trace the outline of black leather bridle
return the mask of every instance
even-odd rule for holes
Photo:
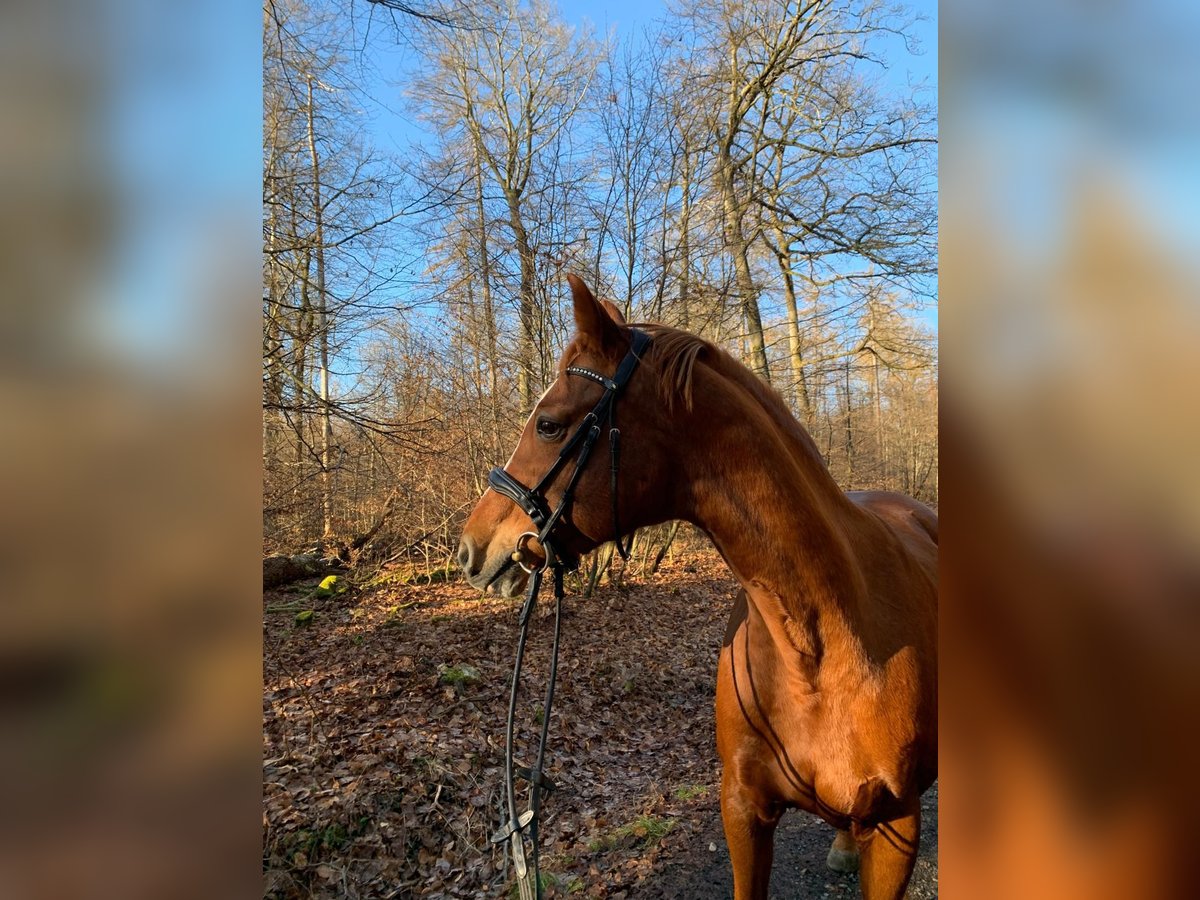
[[[630,379],[651,339],[644,332],[631,328],[632,344],[611,379],[585,367],[569,366],[565,373],[593,380],[604,387],[604,394],[563,446],[551,467],[531,489],[525,486],[502,467],[494,468],[487,477],[490,488],[510,499],[530,517],[537,531],[526,532],[518,538],[512,559],[531,575],[519,619],[519,634],[507,718],[505,752],[505,784],[508,820],[490,839],[495,844],[509,843],[521,900],[541,900],[542,888],[538,873],[538,829],[542,791],[552,792],[554,784],[542,773],[557,671],[565,563],[556,546],[556,533],[572,505],[575,488],[601,434],[601,422],[607,422],[610,448],[610,484],[614,541],[622,559],[628,559],[630,547],[623,545],[618,503],[618,483],[620,432],[616,425],[615,403]],[[533,768],[516,766],[513,754],[515,711],[528,628],[546,569],[553,572],[555,604],[554,637],[537,754]],[[544,492],[573,457],[574,467],[553,510]],[[515,783],[518,776],[530,781],[530,808],[518,816]],[[536,536],[546,560],[533,569],[524,562],[525,543]],[[525,839],[530,842],[531,854],[526,858]]]

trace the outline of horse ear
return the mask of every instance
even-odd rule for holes
[[[582,279],[573,274],[568,274],[567,278],[571,288],[577,332],[596,342],[601,348],[610,349],[618,346],[621,338],[621,328],[619,322],[623,322],[623,318],[615,308],[616,316],[606,310],[594,296]]]
[[[599,301],[610,318],[618,325],[623,326],[627,325],[626,320],[619,307],[612,301],[605,299]]]

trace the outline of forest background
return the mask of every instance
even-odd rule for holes
[[[937,289],[936,64],[931,17],[872,0],[674,0],[663,8],[616,8],[624,18],[605,30],[588,21],[608,13],[538,1],[491,0],[468,7],[337,0],[268,0],[264,8],[263,361],[264,550],[285,555],[306,551],[427,572],[448,570],[463,516],[483,489],[486,471],[506,459],[572,328],[564,272],[575,271],[634,320],[666,322],[698,333],[729,350],[779,391],[812,434],[839,485],[899,490],[936,506],[938,495],[936,307]],[[675,532],[661,528],[641,538],[646,555]]]

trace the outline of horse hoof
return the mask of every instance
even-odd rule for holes
[[[826,862],[828,868],[839,873],[853,873],[859,869],[859,857],[857,852],[850,852],[835,848],[831,848],[828,854]]]

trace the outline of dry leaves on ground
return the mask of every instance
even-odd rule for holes
[[[509,886],[503,851],[487,842],[500,820],[504,720],[515,641],[517,602],[484,596],[460,582],[422,586],[386,587],[297,602],[298,594],[269,593],[264,602],[264,870],[268,897],[506,897]],[[653,580],[600,588],[589,601],[569,595],[546,771],[560,787],[544,804],[543,863],[549,895],[622,897],[650,872],[661,849],[698,837],[713,825],[719,769],[714,746],[713,697],[717,655],[736,585],[715,553],[702,551],[667,563]],[[522,709],[530,736],[537,726],[553,621],[547,616],[532,628]],[[296,620],[301,607],[314,610],[311,618]]]

